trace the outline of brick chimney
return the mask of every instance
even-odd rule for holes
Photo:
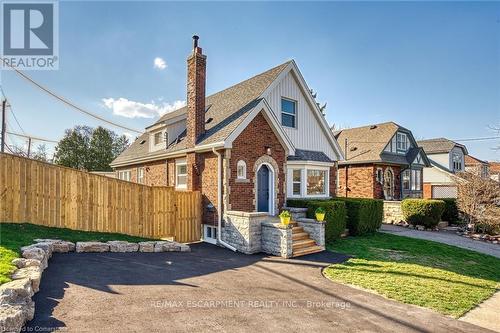
[[[199,37],[195,35],[193,38],[193,49],[192,53],[187,60],[188,75],[187,80],[187,131],[187,147],[194,147],[197,141],[205,132],[205,93],[206,71],[206,56],[202,54],[202,49],[198,45],[198,41]]]

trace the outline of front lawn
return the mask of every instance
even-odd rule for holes
[[[430,308],[447,315],[459,317],[493,294],[500,288],[500,259],[475,252],[435,242],[381,233],[377,233],[371,236],[349,237],[329,244],[328,250],[354,255],[345,263],[332,265],[324,270],[324,275],[334,281],[352,285],[371,290],[386,297],[402,302]]]
[[[104,242],[112,240],[120,240],[134,242],[140,242],[148,239],[120,234],[92,232],[80,231],[62,228],[54,228],[46,227],[30,224],[6,223],[0,223],[0,284],[10,281],[10,274],[17,268],[10,263],[14,258],[19,257],[19,251],[22,246],[33,244],[35,239],[39,238],[48,239],[60,239],[73,242],[82,241],[100,241]]]

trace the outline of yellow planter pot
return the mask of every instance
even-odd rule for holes
[[[288,225],[290,222],[290,217],[280,217],[281,223],[284,225]]]
[[[325,215],[325,213],[316,213],[316,220],[322,222],[320,221],[324,221]]]

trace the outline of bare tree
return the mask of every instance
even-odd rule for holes
[[[500,232],[500,183],[494,181],[490,179],[485,179],[472,173],[466,172],[459,174],[460,179],[458,183],[458,193],[457,204],[458,208],[463,214],[468,223],[473,225],[474,229],[483,232],[496,233]]]

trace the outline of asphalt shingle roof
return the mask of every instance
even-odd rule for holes
[[[288,156],[287,160],[292,161],[311,161],[324,162],[331,163],[332,161],[324,152],[312,151],[309,150],[295,149],[295,155],[293,156]]]
[[[221,91],[206,97],[206,132],[204,136],[198,140],[198,144],[202,145],[224,141],[238,126],[245,118],[248,114],[260,101],[260,97],[263,93],[279,75],[292,61],[288,61],[271,69]],[[181,150],[186,148],[184,131],[166,150],[153,152],[149,152],[149,134],[145,133],[138,137],[136,141],[112,162],[112,165],[129,162],[132,162],[137,159],[159,157],[167,153]],[[167,113],[156,122],[156,124],[162,123],[174,116],[178,116],[187,112],[187,107],[182,107],[173,114]]]
[[[446,153],[450,152],[455,146],[457,146],[463,149],[465,154],[467,154],[467,150],[464,146],[453,141],[445,138],[433,138],[435,139],[421,140],[417,142],[420,147],[422,147],[427,154]]]

